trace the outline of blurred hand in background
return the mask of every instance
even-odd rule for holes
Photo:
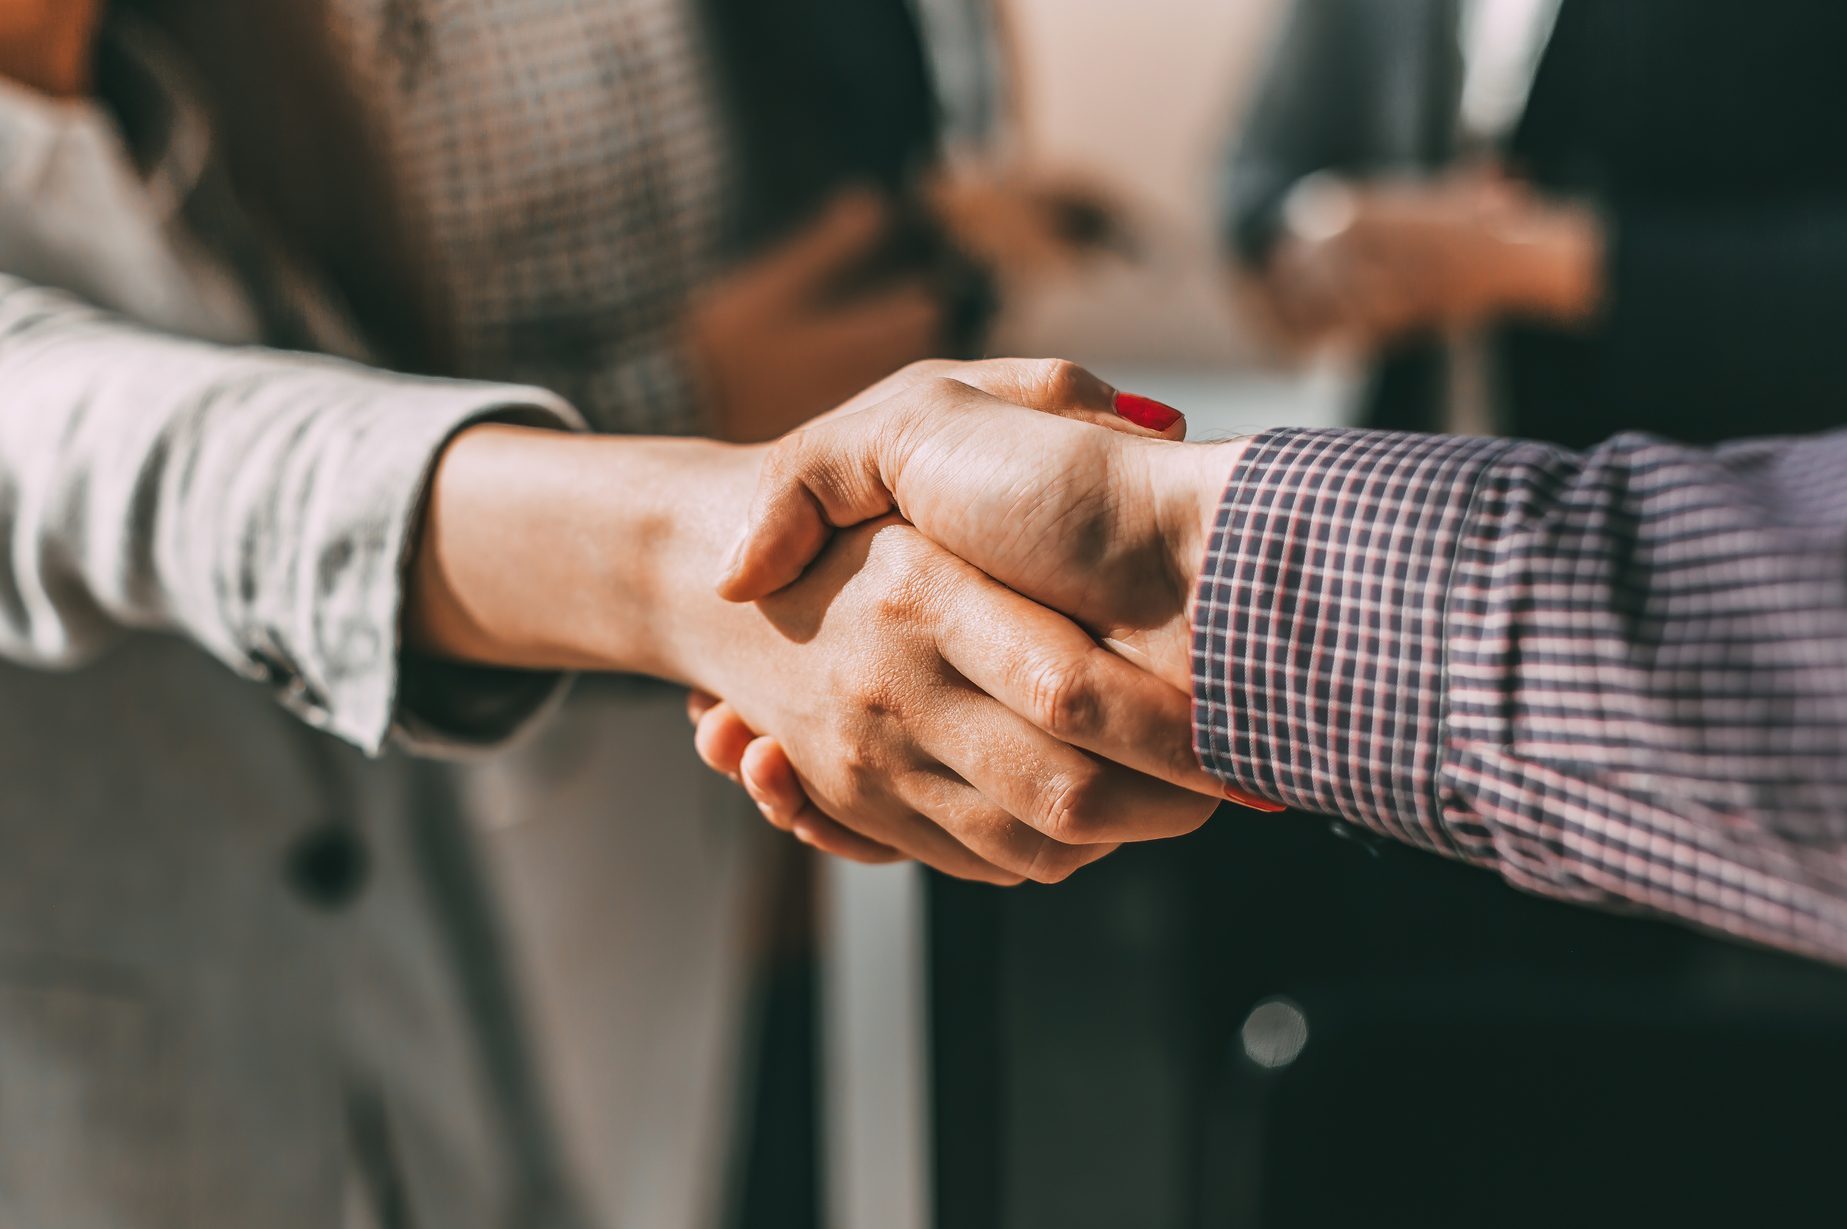
[[[1078,175],[1032,169],[979,164],[950,166],[939,171],[924,189],[932,217],[953,245],[1004,284],[1057,274],[1105,251],[1132,256],[1138,246],[1125,219],[1125,207],[1105,188]]]
[[[860,188],[841,191],[805,228],[715,283],[693,307],[689,323],[690,343],[706,384],[715,435],[736,443],[774,439],[914,361],[948,355],[956,346],[958,300],[970,275],[996,285],[1016,286],[1055,274],[1099,252],[1133,249],[1118,208],[1099,191],[1071,178],[968,167],[939,173],[923,189],[918,218],[876,191]],[[919,225],[938,237],[919,246]]]
[[[774,439],[898,368],[941,352],[946,322],[946,300],[934,271],[927,268],[880,270],[881,258],[895,231],[896,210],[870,189],[850,189],[838,194],[806,228],[714,284],[691,309],[688,339],[706,383],[714,434],[737,443]]]
[[[1365,354],[1409,335],[1473,328],[1511,317],[1570,323],[1593,315],[1602,291],[1603,227],[1594,211],[1582,205],[1547,198],[1495,170],[1469,169],[1430,179],[1358,181],[1315,175],[1296,186],[1284,209],[1284,233],[1249,287],[1260,317],[1286,345],[1299,349],[1333,347]]]
[[[74,97],[88,92],[94,41],[101,14],[102,0],[0,0],[0,76],[57,97]]]

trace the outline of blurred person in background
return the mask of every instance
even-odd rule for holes
[[[1703,443],[1748,433],[1819,431],[1847,419],[1847,368],[1833,339],[1839,287],[1847,282],[1847,163],[1835,151],[1847,85],[1834,66],[1847,37],[1847,10],[1823,0],[1770,0],[1749,8],[1708,0],[1600,4],[1577,0],[1414,0],[1382,6],[1347,0],[1296,0],[1230,166],[1230,229],[1262,313],[1299,347],[1333,343],[1377,362],[1364,414],[1367,425],[1420,430],[1449,425],[1588,446],[1626,429]]]
[[[397,0],[274,6],[203,0],[15,0],[0,7],[0,532],[0,823],[7,850],[0,959],[0,1220],[25,1224],[708,1225],[720,1218],[753,941],[787,893],[731,786],[710,786],[685,748],[679,690],[606,678],[559,701],[559,667],[681,674],[745,654],[775,694],[798,692],[718,602],[617,633],[676,567],[709,599],[697,545],[747,487],[708,444],[585,440],[562,429],[768,439],[909,359],[975,344],[985,315],[986,275],[931,213],[941,138],[928,50],[905,4],[563,0],[511,10],[482,0]],[[929,7],[964,86],[992,69],[979,8]],[[972,874],[1017,879],[942,836],[934,848]],[[660,654],[703,637],[717,637],[670,668]],[[1027,191],[1016,214],[1058,213]]]

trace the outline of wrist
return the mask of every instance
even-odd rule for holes
[[[1174,626],[1156,639],[1159,647],[1147,654],[1147,666],[1166,681],[1183,690],[1191,691],[1191,643],[1192,609],[1224,491],[1249,441],[1242,438],[1208,443],[1158,444],[1146,451],[1149,467],[1147,481],[1158,544],[1178,599]]]
[[[757,621],[754,607],[729,603],[718,596],[716,587],[728,555],[747,522],[750,503],[757,487],[763,448],[701,441],[682,458],[658,469],[641,500],[649,509],[653,530],[637,558],[638,598],[632,629],[609,629],[613,636],[639,635],[640,643],[627,653],[644,659],[630,669],[723,695],[722,681],[713,673],[726,656],[722,646],[736,642],[745,623]]]
[[[1196,587],[1226,487],[1237,464],[1249,443],[1248,437],[1224,441],[1186,444],[1170,450],[1160,487],[1160,495],[1164,498],[1156,516],[1169,552],[1169,562],[1172,573],[1190,588]]]
[[[691,598],[683,555],[716,511],[714,497],[732,471],[749,470],[728,484],[741,490],[730,513],[740,524],[755,466],[740,450],[702,440],[596,438],[488,424],[464,431],[446,449],[435,472],[423,527],[411,565],[405,628],[407,642],[437,655],[514,668],[596,670],[678,676],[676,604]]]

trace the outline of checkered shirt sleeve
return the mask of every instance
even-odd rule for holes
[[[1252,440],[1225,491],[1195,604],[1195,738],[1201,762],[1231,787],[1344,818],[1390,837],[1494,870],[1520,889],[1584,904],[1656,914],[1735,937],[1847,963],[1847,433],[1699,450],[1631,434],[1584,455],[1522,442],[1337,430],[1280,430]]]

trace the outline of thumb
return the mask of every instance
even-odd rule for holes
[[[771,447],[763,463],[746,528],[727,559],[716,590],[727,601],[748,602],[768,596],[796,580],[825,547],[835,528],[855,525],[891,511],[894,500],[884,476],[893,428],[903,415],[861,414],[817,422],[785,437]]]
[[[1120,392],[1077,363],[1055,359],[998,359],[964,365],[945,374],[1005,402],[1139,436],[1180,440],[1186,437],[1186,421],[1181,411],[1144,396]]]

